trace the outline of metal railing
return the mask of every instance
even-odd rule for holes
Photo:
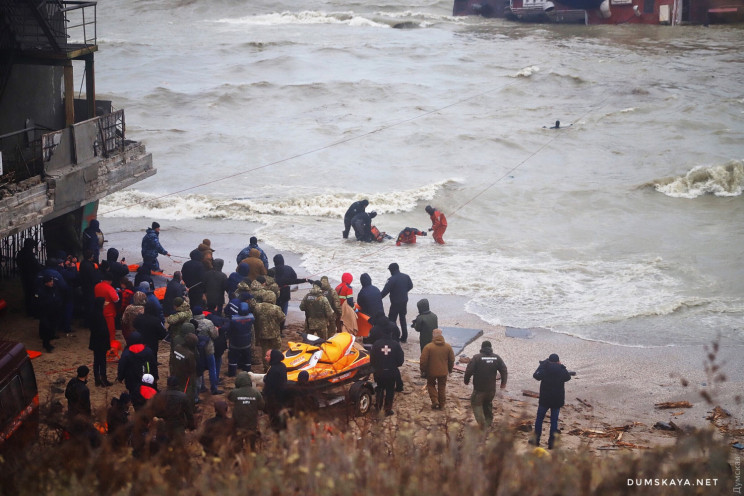
[[[120,109],[99,117],[98,122],[100,141],[102,145],[102,153],[104,157],[109,157],[122,151],[124,147],[125,135],[125,123],[124,110]]]
[[[25,239],[30,238],[35,240],[36,245],[35,252],[40,263],[43,265],[46,258],[46,244],[42,225],[36,225],[10,236],[0,239],[0,280],[14,277],[18,272],[18,267],[16,261],[16,253],[23,247]]]
[[[42,132],[48,132],[48,129],[32,127],[10,133],[0,136],[0,151],[2,155],[2,175],[0,175],[0,185],[19,182],[42,173],[43,165],[41,144],[42,140]]]

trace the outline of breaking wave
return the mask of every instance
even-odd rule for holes
[[[390,24],[377,22],[351,12],[343,12],[329,13],[314,11],[308,11],[294,12],[284,11],[284,12],[250,16],[235,19],[227,18],[219,19],[213,22],[232,25],[261,25],[266,26],[275,25],[298,24],[345,24],[351,26],[367,26],[374,27],[389,28]]]
[[[741,196],[744,185],[744,160],[733,160],[723,165],[707,166],[699,166],[695,167],[683,176],[667,178],[652,181],[648,186],[652,186],[658,191],[671,197],[692,199],[707,194],[712,194],[716,196]]]
[[[218,197],[197,194],[164,196],[135,190],[120,191],[108,196],[100,201],[99,208],[100,214],[105,216],[134,218],[156,216],[162,219],[172,220],[191,219],[219,219],[242,220],[261,222],[263,216],[309,216],[335,218],[342,218],[351,203],[364,198],[368,199],[370,204],[368,210],[386,214],[413,211],[419,201],[428,201],[434,198],[438,191],[457,182],[456,180],[445,180],[412,189],[393,192],[385,192],[370,194],[329,193],[325,194],[300,196],[289,198],[234,198],[226,200]]]

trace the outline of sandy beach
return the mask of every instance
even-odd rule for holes
[[[541,329],[530,329],[527,338],[506,336],[506,328],[489,325],[464,310],[465,299],[454,295],[428,295],[411,293],[407,315],[409,323],[416,315],[416,301],[428,297],[432,309],[438,316],[440,326],[481,329],[484,334],[465,347],[461,355],[469,357],[477,353],[483,340],[491,340],[495,351],[503,358],[509,370],[508,386],[496,399],[497,421],[508,422],[524,439],[524,449],[528,449],[528,425],[533,422],[538,400],[523,393],[539,390],[539,383],[531,377],[539,361],[556,352],[565,365],[577,374],[566,385],[566,405],[561,411],[562,446],[567,450],[583,446],[600,453],[636,447],[652,447],[673,443],[679,432],[653,428],[657,422],[672,422],[680,428],[712,426],[707,418],[715,405],[719,405],[733,416],[728,421],[731,427],[739,427],[744,411],[737,396],[741,394],[744,362],[736,358],[742,348],[722,345],[715,359],[727,380],[716,384],[705,373],[706,351],[701,347],[682,347],[632,348],[583,340]],[[448,382],[449,405],[444,412],[432,411],[418,370],[419,344],[417,333],[411,329],[405,347],[406,361],[402,370],[405,392],[396,397],[394,422],[413,422],[428,430],[441,423],[456,421],[475,425],[469,403],[471,387],[463,385],[462,372],[454,371]],[[55,341],[55,350],[34,360],[42,403],[50,398],[52,384],[66,383],[79,363],[92,362],[92,353],[87,350],[88,330],[77,326],[73,335]],[[11,305],[3,317],[2,339],[23,340],[29,349],[40,349],[36,322],[22,317],[16,281],[4,281],[3,292]],[[114,246],[125,255],[128,263],[139,262],[140,225],[145,220],[111,219],[101,222],[108,241],[104,248]],[[216,249],[215,258],[225,258],[225,272],[231,271],[235,254],[243,247],[255,226],[240,222],[240,232],[228,223],[226,232],[206,234]],[[163,223],[161,240],[165,248],[177,256],[185,255],[203,239],[178,229],[176,225]],[[303,315],[298,306],[308,286],[300,285],[292,294],[288,319],[290,338],[302,329]],[[103,409],[113,396],[125,390],[122,384],[109,388],[92,388],[94,408]],[[296,254],[282,252],[288,264],[294,267],[299,277],[319,275],[305,273]],[[161,266],[168,274],[180,267],[181,259],[161,257]],[[656,409],[655,403],[688,401],[692,408]],[[203,395],[207,406],[201,409],[201,416],[211,416],[210,395]],[[327,273],[333,285],[337,284],[342,270]],[[263,243],[259,242],[271,260],[277,250]],[[160,362],[167,363],[167,346],[160,346]],[[699,391],[706,391],[713,397],[713,405],[705,401]],[[115,364],[109,364],[109,380],[115,377]],[[620,440],[612,429],[621,427],[625,430]],[[402,271],[410,274],[415,284],[415,272],[401,266]],[[232,380],[228,379],[225,389],[232,388]],[[353,288],[359,290],[357,273]],[[381,288],[385,281],[372,281]]]

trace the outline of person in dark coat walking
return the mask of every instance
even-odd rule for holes
[[[389,293],[390,297],[390,305],[388,314],[388,318],[395,323],[398,318],[400,319],[401,343],[407,343],[407,335],[406,315],[407,311],[408,293],[413,287],[411,279],[407,274],[401,272],[397,263],[391,263],[388,268],[392,276],[387,281],[381,293],[381,297],[385,298]]]
[[[94,307],[91,315],[89,319],[90,323],[89,327],[90,331],[89,348],[93,353],[93,370],[96,387],[108,387],[112,385],[107,378],[107,367],[106,356],[107,352],[110,348],[110,338],[106,321],[103,311],[105,300],[102,296],[94,299]]]
[[[558,354],[551,354],[547,360],[540,361],[538,368],[533,374],[533,378],[540,381],[540,394],[535,426],[535,434],[533,443],[539,447],[543,421],[548,409],[550,409],[550,427],[548,445],[549,450],[554,447],[555,435],[558,431],[558,421],[560,409],[565,404],[565,383],[572,378],[566,367],[560,362]]]
[[[371,277],[367,273],[363,273],[360,277],[361,288],[357,296],[357,303],[359,306],[361,312],[369,316],[373,316],[379,312],[384,312],[384,307],[380,290],[375,286],[372,283]]]
[[[37,241],[32,238],[24,238],[23,247],[16,253],[16,263],[20,273],[22,286],[23,290],[26,315],[30,317],[36,315],[35,301],[36,279],[37,275],[42,268],[36,256]]]
[[[91,413],[90,392],[87,386],[87,378],[89,374],[89,367],[82,365],[77,368],[77,375],[68,382],[65,391],[65,397],[68,402],[68,417],[71,421],[78,415],[82,415],[87,418],[91,418]]]
[[[347,240],[352,224],[352,220],[356,214],[365,212],[366,207],[369,205],[369,201],[366,199],[364,199],[353,203],[347,210],[344,216],[344,229],[342,233],[343,238]]]
[[[386,416],[393,415],[394,411],[392,409],[396,386],[396,379],[400,376],[399,367],[403,365],[404,361],[404,353],[399,342],[393,339],[392,335],[388,331],[384,337],[376,341],[373,346],[370,355],[370,362],[373,367],[374,373],[374,379],[376,383],[376,407],[378,410],[384,408]]]
[[[493,423],[493,401],[496,391],[496,380],[500,373],[501,382],[500,389],[506,389],[508,373],[507,368],[501,357],[494,353],[490,341],[482,341],[480,353],[475,355],[468,364],[464,377],[464,383],[468,385],[472,376],[473,380],[473,391],[471,395],[471,405],[475,419],[481,429],[487,429]]]

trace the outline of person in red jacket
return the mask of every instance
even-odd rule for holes
[[[103,280],[94,286],[94,295],[96,298],[100,297],[104,298],[103,315],[107,324],[111,346],[112,349],[120,350],[121,346],[115,338],[115,320],[117,313],[117,304],[119,301],[119,295],[112,285],[113,276],[108,272],[103,275]]]
[[[425,236],[428,234],[426,232],[415,229],[417,228],[405,227],[399,234],[396,241],[396,246],[401,246],[401,244],[416,244],[416,236]]]
[[[349,273],[343,273],[342,275],[341,282],[335,289],[339,297],[341,304],[347,302],[352,309],[354,307],[353,290],[350,286],[353,280],[353,276]]]
[[[435,241],[439,244],[445,244],[442,237],[447,227],[447,221],[445,216],[440,210],[436,209],[431,206],[426,206],[425,209],[430,216],[432,223],[432,227],[428,230],[433,232],[433,237]]]

